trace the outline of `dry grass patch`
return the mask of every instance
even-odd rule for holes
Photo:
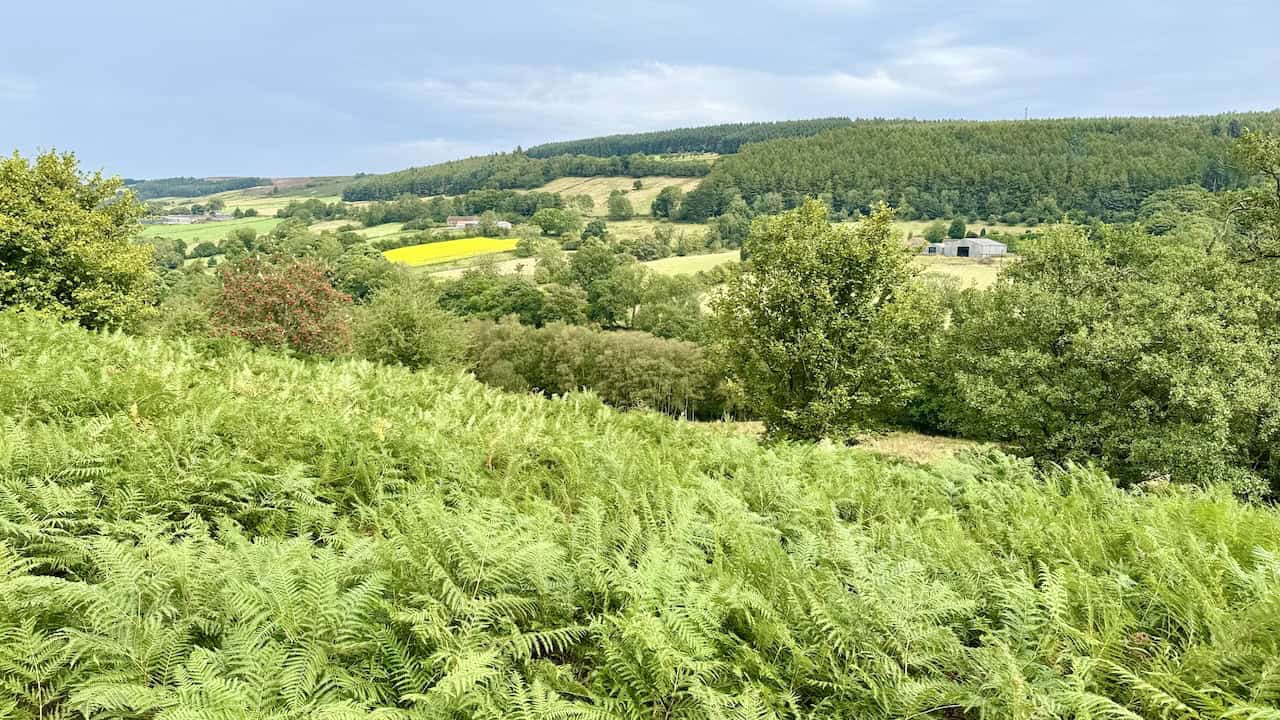
[[[590,196],[594,203],[594,208],[589,214],[593,217],[605,217],[608,211],[607,202],[610,193],[614,190],[624,190],[637,215],[648,215],[654,199],[664,187],[673,186],[680,187],[683,191],[688,192],[697,186],[702,178],[670,177],[660,176],[639,178],[644,186],[639,190],[632,189],[635,178],[616,176],[597,176],[585,178],[573,177],[556,179],[535,190],[560,193],[567,199],[572,196],[584,194]]]

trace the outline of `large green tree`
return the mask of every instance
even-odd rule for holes
[[[152,246],[136,242],[144,209],[131,192],[120,192],[124,181],[104,178],[100,172],[82,174],[74,155],[50,151],[30,162],[17,154],[0,161],[0,307],[14,306],[45,311],[92,328],[132,326],[148,314],[155,281]]]
[[[1277,294],[1224,247],[1207,249],[1201,234],[1173,232],[1157,239],[1136,227],[1102,228],[1093,239],[1082,226],[1064,225],[1051,228],[1002,273],[1000,281],[987,291],[969,291],[954,304],[949,339],[939,354],[938,396],[950,398],[944,411],[948,429],[975,438],[1006,442],[1043,461],[1099,461],[1122,483],[1162,480],[1198,483],[1226,482],[1243,494],[1263,497],[1280,476],[1273,450],[1280,438],[1280,385],[1275,381]]]
[[[530,219],[530,223],[540,228],[545,235],[556,236],[563,236],[576,234],[582,227],[582,219],[576,212],[559,208],[548,208],[539,209]]]
[[[714,299],[718,340],[734,380],[740,384],[750,409],[759,414],[771,435],[782,437],[847,439],[863,429],[882,427],[894,419],[917,388],[917,380],[939,317],[913,280],[917,271],[892,225],[892,212],[881,205],[851,228],[830,225],[825,204],[811,199],[792,212],[757,219],[744,249],[750,252],[751,264]]]

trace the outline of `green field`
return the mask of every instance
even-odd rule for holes
[[[140,237],[147,238],[162,237],[180,239],[190,245],[205,241],[217,242],[224,238],[231,230],[239,228],[251,228],[261,234],[268,232],[281,221],[273,217],[256,217],[244,219],[186,225],[145,225]]]
[[[709,270],[726,263],[737,262],[741,256],[738,250],[683,256],[675,256],[647,262],[643,264],[658,273],[668,275],[690,275]]]

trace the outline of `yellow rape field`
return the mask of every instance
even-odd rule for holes
[[[476,256],[510,251],[515,248],[517,240],[513,238],[497,238],[475,237],[416,245],[385,251],[384,255],[388,260],[412,266],[420,266],[441,263]]]

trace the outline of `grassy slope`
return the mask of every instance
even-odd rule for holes
[[[634,178],[626,177],[599,176],[587,178],[572,177],[555,179],[536,190],[546,192],[558,192],[567,197],[584,194],[589,195],[595,204],[590,214],[595,217],[605,217],[608,211],[607,202],[610,192],[615,189],[626,191],[636,213],[642,215],[648,215],[653,200],[665,186],[676,186],[687,192],[696,187],[702,178],[654,177],[641,178],[644,187],[639,190],[632,190]]]
[[[1203,716],[1272,717],[1280,696],[1280,516],[1218,495],[1173,492],[1131,496],[1089,471],[1039,478],[1018,462],[993,454],[918,468],[852,449],[784,444],[765,449],[741,435],[713,432],[644,413],[619,414],[582,395],[556,401],[498,393],[466,378],[352,363],[304,362],[236,351],[208,358],[174,342],[91,335],[77,329],[0,315],[0,705],[6,717],[169,717],[361,717],[372,708],[396,709],[379,717],[652,717],[656,707],[670,720],[709,717],[1154,717],[1181,703]]]
[[[269,232],[280,221],[272,217],[256,217],[236,220],[186,225],[145,225],[140,236],[144,238],[161,237],[182,239],[190,246],[203,241],[219,242],[233,229],[245,227],[252,228],[259,233]]]

